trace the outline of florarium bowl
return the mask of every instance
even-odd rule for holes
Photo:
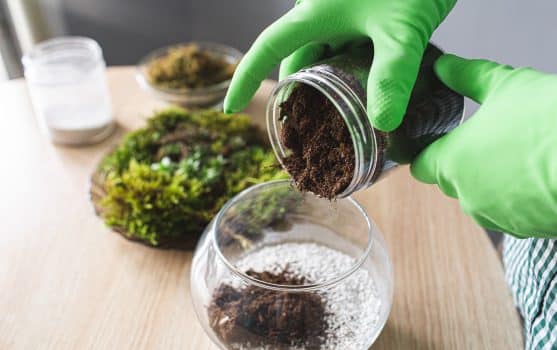
[[[231,73],[225,78],[215,80],[211,73],[211,68],[203,67],[203,62],[193,61],[198,58],[200,53],[206,56],[225,63],[231,67],[232,71],[242,56],[241,52],[231,47],[220,44],[204,42],[190,42],[164,47],[153,51],[143,58],[137,66],[136,79],[141,87],[159,99],[186,107],[196,108],[221,106],[230,83]],[[166,81],[156,81],[150,71],[154,63],[167,70],[166,75],[174,74],[172,70],[180,69],[184,77],[170,77],[174,80]],[[196,48],[198,52],[190,57],[185,56],[180,58],[179,62],[169,62],[159,63],[174,52],[185,48]],[[203,83],[204,79],[210,82]],[[214,74],[220,74],[216,70]]]
[[[375,226],[362,208],[355,200],[348,198],[332,202],[312,195],[297,192],[286,179],[253,186],[241,193],[227,203],[207,228],[199,242],[194,255],[191,273],[191,293],[198,319],[212,340],[222,349],[368,349],[380,333],[388,317],[392,303],[393,281],[392,265],[383,239]]]

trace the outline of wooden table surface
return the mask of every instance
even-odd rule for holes
[[[39,132],[23,80],[0,84],[0,223],[0,349],[209,349],[213,348],[197,321],[189,297],[189,270],[192,253],[152,249],[128,241],[109,231],[95,215],[88,197],[89,177],[101,155],[119,140],[121,130],[103,143],[91,147],[71,148],[54,146]],[[406,167],[402,167],[378,184],[356,196],[376,222],[387,240],[395,268],[394,306],[386,328],[372,349],[520,349],[522,345],[521,327],[504,279],[502,266],[486,235],[461,212],[457,202],[444,196],[434,187],[420,184],[412,179]],[[110,68],[108,74],[115,115],[120,125],[127,129],[139,127],[153,109],[163,106],[138,88],[133,78],[133,69],[129,67]],[[266,98],[273,84],[265,82],[248,110],[254,117],[262,119]]]

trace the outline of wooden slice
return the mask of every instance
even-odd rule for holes
[[[185,234],[181,237],[176,239],[161,239],[157,245],[153,245],[143,240],[136,238],[123,227],[111,226],[112,231],[131,241],[136,242],[155,248],[164,249],[193,250],[202,232],[195,234]],[[100,170],[98,165],[95,171],[91,176],[90,181],[90,198],[93,204],[96,213],[100,218],[104,220],[104,209],[101,204],[102,199],[107,195],[106,191],[104,187],[105,177]]]

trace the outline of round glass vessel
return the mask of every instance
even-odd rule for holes
[[[393,283],[392,265],[384,241],[376,227],[359,204],[350,197],[332,202],[307,193],[303,194],[292,188],[289,180],[279,180],[258,185],[245,190],[227,203],[207,228],[200,240],[194,254],[191,272],[191,295],[198,318],[204,329],[214,342],[222,349],[368,349],[379,335],[388,317],[392,303]]]
[[[206,42],[189,42],[160,48],[153,51],[141,59],[137,67],[136,76],[136,80],[143,89],[149,92],[159,99],[186,107],[198,108],[205,107],[220,107],[222,104],[231,80],[229,79],[216,84],[204,87],[194,88],[183,88],[177,89],[158,86],[150,82],[148,75],[149,66],[154,60],[167,55],[170,50],[191,44],[195,44],[201,49],[232,64],[237,64],[242,57],[242,53],[234,48],[221,44]]]
[[[272,92],[267,105],[266,117],[268,134],[277,158],[284,167],[284,159],[292,153],[281,141],[282,122],[288,117],[281,112],[281,104],[286,101],[294,89],[302,85],[306,85],[318,91],[331,101],[344,120],[352,138],[355,157],[354,174],[351,182],[337,197],[342,198],[372,185],[391,169],[400,164],[408,164],[427,146],[462,123],[464,112],[464,98],[441,83],[433,71],[433,64],[443,52],[430,43],[426,50],[404,119],[400,127],[391,132],[383,132],[373,128],[366,112],[366,89],[369,72],[373,57],[371,48],[367,47],[352,48],[349,52],[324,60],[302,70],[280,81]]]

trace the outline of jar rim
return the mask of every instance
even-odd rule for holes
[[[33,64],[35,59],[40,59],[42,54],[46,54],[48,50],[56,49],[63,50],[66,45],[79,45],[83,48],[90,51],[94,56],[90,58],[95,60],[102,56],[102,50],[98,43],[93,39],[82,36],[62,36],[55,38],[46,40],[41,42],[36,45],[27,53],[23,56],[22,60],[24,65]]]
[[[99,44],[93,39],[87,37],[77,36],[62,36],[40,42],[36,45],[27,53],[22,58],[22,62],[25,67],[29,67],[36,63],[41,64],[43,59],[49,55],[57,51],[62,51],[67,49],[71,46],[86,50],[92,54],[87,61],[96,62],[100,59],[102,59],[102,50]]]
[[[218,243],[217,232],[224,215],[230,208],[248,194],[263,187],[272,186],[281,186],[286,185],[291,186],[291,181],[287,179],[275,180],[262,183],[252,186],[244,190],[231,199],[224,205],[215,218],[213,225],[213,229],[211,233],[212,243],[217,255],[229,270],[245,282],[263,288],[276,291],[293,292],[304,292],[317,290],[334,285],[346,279],[359,269],[363,265],[370,254],[374,245],[373,232],[377,229],[376,226],[360,203],[351,197],[347,197],[341,200],[348,201],[359,212],[364,219],[367,227],[367,245],[361,254],[350,268],[327,280],[321,282],[298,285],[283,285],[263,281],[251,276],[237,268],[225,255],[222,251]],[[326,199],[319,198],[321,201]]]
[[[272,91],[267,104],[266,118],[268,135],[276,157],[284,169],[283,156],[286,152],[278,135],[276,111],[277,100],[281,91],[296,83],[304,84],[316,89],[333,104],[342,117],[351,136],[354,154],[354,171],[351,181],[345,189],[334,197],[339,199],[346,198],[359,189],[361,185],[373,177],[377,167],[377,136],[367,116],[366,110],[361,101],[353,90],[340,79],[330,72],[318,66],[314,66],[300,71],[281,80]],[[347,102],[347,107],[351,109],[350,113],[344,108],[340,104],[332,95],[336,95],[345,102]],[[367,159],[366,154],[372,154],[371,159]],[[365,165],[366,161],[370,161],[369,165]],[[324,88],[323,83],[331,92]]]

